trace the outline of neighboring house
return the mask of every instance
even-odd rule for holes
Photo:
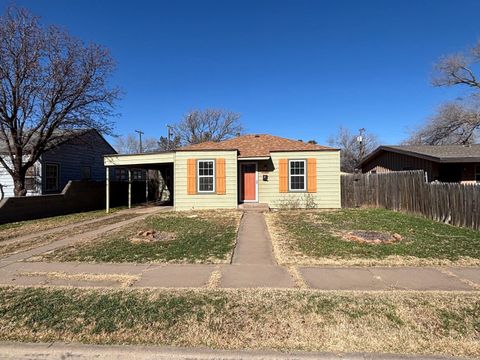
[[[129,169],[140,168],[160,171],[162,178],[166,179],[167,187],[172,197],[174,207],[178,210],[214,208],[237,208],[238,204],[249,203],[266,204],[271,207],[291,206],[327,208],[340,208],[340,154],[338,149],[267,135],[245,135],[219,142],[208,142],[184,147],[173,151],[147,154],[113,155],[105,157],[105,166]]]
[[[480,182],[480,144],[474,145],[440,145],[436,146],[426,145],[386,146],[381,146],[371,153],[362,161],[361,166],[362,172],[377,172],[377,173],[394,171],[415,170],[424,170],[427,174],[429,181],[454,182],[470,183],[475,182]]]
[[[64,134],[55,142],[27,172],[26,183],[27,195],[36,195],[57,193],[61,192],[69,180],[89,180],[104,181],[105,177],[105,168],[103,164],[103,155],[117,152],[113,148],[95,129],[72,131]],[[0,185],[2,185],[5,197],[10,197],[14,196],[14,188],[12,178],[5,168],[0,165]],[[5,142],[0,139],[0,155],[7,161],[8,159]]]

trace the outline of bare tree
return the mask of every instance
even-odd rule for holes
[[[340,127],[336,135],[331,137],[328,141],[329,145],[340,148],[341,152],[341,170],[345,172],[354,172],[359,166],[365,155],[374,150],[378,145],[377,135],[363,131],[361,142],[358,138],[358,135],[351,132],[348,128]]]
[[[243,130],[240,120],[240,114],[229,111],[214,109],[207,109],[203,110],[194,110],[184,116],[184,118],[177,124],[173,126],[173,132],[175,136],[179,138],[182,145],[195,144],[207,141],[213,141],[217,142],[239,135]]]
[[[109,132],[112,124],[108,118],[112,115],[114,102],[118,98],[119,90],[108,85],[108,80],[114,69],[114,62],[106,49],[96,44],[85,45],[80,41],[57,27],[41,25],[38,18],[25,9],[11,7],[0,18],[0,141],[4,141],[7,152],[6,156],[0,158],[0,163],[13,178],[15,196],[22,196],[26,195],[25,182],[26,172],[40,157],[43,153],[74,129],[94,128],[102,132]]]
[[[474,67],[480,63],[480,40],[476,45],[465,52],[455,54],[442,57],[435,67],[435,73],[432,82],[433,86],[466,86],[471,92],[467,98],[452,102],[445,103],[439,107],[435,114],[431,117],[404,142],[408,144],[423,144],[432,145],[455,144],[469,144],[477,141],[480,128],[480,82],[474,72]]]
[[[478,138],[478,133],[480,126],[480,112],[477,107],[472,106],[468,106],[464,103],[447,103],[440,106],[435,115],[430,118],[422,127],[412,133],[410,137],[403,144],[417,145],[421,144],[430,145],[463,144],[468,144],[475,143]]]
[[[435,74],[432,81],[434,86],[444,86],[465,85],[472,89],[476,95],[480,95],[480,82],[476,76],[473,69],[474,66],[480,63],[480,40],[476,45],[464,52],[442,57],[435,66]]]
[[[165,151],[174,150],[179,147],[181,146],[180,136],[174,136],[169,141],[168,137],[161,136],[158,142],[158,146],[160,151]]]
[[[126,136],[120,136],[116,138],[115,143],[115,148],[119,153],[128,154],[132,154],[139,153],[142,151],[146,153],[151,152],[159,151],[159,144],[157,140],[153,138],[142,138],[142,149],[140,147],[139,137],[134,134],[129,134]]]

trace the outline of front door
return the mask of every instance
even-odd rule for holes
[[[241,164],[241,187],[242,185],[241,194],[241,201],[246,202],[253,202],[257,201],[256,184],[257,186],[256,163],[251,163],[247,164]]]

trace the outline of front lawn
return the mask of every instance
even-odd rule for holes
[[[7,238],[0,241],[0,257],[6,256],[38,247],[79,234],[94,230],[107,225],[130,219],[139,215],[132,212],[128,213],[118,213],[114,216],[105,217],[96,212],[83,213],[62,216],[64,225],[68,221],[68,227],[49,233],[31,237],[25,240],[20,237]],[[89,222],[85,223],[79,219],[90,219],[99,218],[93,223]],[[21,228],[23,233],[31,227],[29,222],[25,229]],[[47,224],[51,224],[55,222],[56,218],[51,218]],[[35,235],[37,232],[30,228],[31,233]],[[78,222],[72,221],[76,218]]]
[[[108,262],[112,263],[123,262],[146,263],[210,263],[229,262],[235,243],[241,213],[237,211],[200,211],[188,213],[164,213],[151,216],[146,219],[117,230],[113,233],[94,240],[75,244],[44,255],[42,260],[93,262]]]
[[[268,215],[268,221],[274,244],[275,252],[280,263],[289,264],[348,265],[382,265],[386,266],[405,265],[480,265],[480,231],[452,226],[409,214],[381,209],[343,209],[336,211],[282,211]],[[396,236],[400,235],[401,240],[383,244],[371,244],[345,240],[345,234],[353,230],[375,231]]]
[[[94,344],[127,344],[193,347],[199,346],[226,349],[265,349],[343,352],[364,352],[450,355],[480,357],[480,301],[478,294],[422,292],[328,292],[277,290],[136,290],[44,288],[0,287],[0,340],[30,342],[78,342]]]
[[[1,224],[0,227],[0,242],[4,240],[8,240],[13,238],[31,234],[36,232],[48,230],[64,226],[99,218],[110,215],[124,208],[112,208],[110,214],[108,214],[103,210],[99,210],[82,212],[39,219]]]

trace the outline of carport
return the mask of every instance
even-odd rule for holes
[[[145,183],[145,195],[148,202],[148,170],[156,170],[159,174],[161,181],[169,187],[170,196],[173,196],[174,192],[173,188],[174,184],[174,169],[175,153],[172,151],[165,152],[134,154],[117,154],[104,156],[104,163],[106,170],[106,212],[110,212],[111,181],[113,181],[112,177],[115,173],[115,169],[126,169],[128,174],[128,207],[130,208],[132,204],[132,173],[134,169],[139,169],[147,171]]]

